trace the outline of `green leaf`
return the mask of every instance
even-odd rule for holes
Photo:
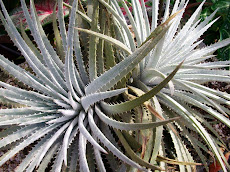
[[[63,12],[64,12],[63,7],[63,0],[58,0],[58,11],[57,15],[59,24],[60,32],[62,40],[64,51],[65,53],[67,50],[67,37],[65,24]]]
[[[164,88],[167,83],[172,79],[179,69],[183,63],[184,62],[181,62],[172,73],[159,84],[151,89],[151,90],[139,97],[130,101],[127,101],[119,104],[113,105],[109,105],[105,103],[101,103],[102,108],[108,113],[113,114],[115,114],[125,112],[130,110],[140,105],[154,96],[163,88]]]
[[[224,20],[226,16],[227,18],[227,13],[230,6],[230,1],[226,0],[219,0],[215,2],[211,7],[211,8],[213,11],[217,9],[218,9],[218,13],[222,16],[224,17]]]
[[[230,38],[230,8],[229,6],[228,13],[226,19],[225,19],[223,24],[220,28],[220,40],[222,40],[226,38]],[[227,46],[223,48],[218,50],[218,57],[222,60],[230,60],[230,45]],[[230,2],[229,3],[230,5]]]
[[[128,27],[123,15],[123,13],[121,17],[108,3],[107,3],[103,0],[98,0],[99,2],[105,6],[110,13],[112,13],[112,14],[119,22],[119,23],[125,31],[125,32],[127,35],[130,45],[132,51],[135,51],[135,45],[134,40],[132,36],[131,32]]]
[[[156,162],[157,155],[159,154],[161,145],[162,144],[163,132],[164,129],[163,126],[159,126],[161,127],[158,127],[154,130],[152,131],[155,132],[153,137],[154,137],[153,144],[153,150],[151,156],[150,163],[151,163],[155,164]],[[159,102],[156,97],[156,96],[152,99],[153,101],[155,106],[155,110],[158,114],[159,115],[162,117],[163,111]],[[156,121],[159,121],[159,119],[157,120],[156,118]]]
[[[57,20],[56,10],[57,6],[57,2],[56,1],[52,15],[52,22],[54,34],[56,42],[57,52],[59,56],[62,61],[63,63],[64,61],[65,55],[63,46],[61,37],[60,33],[58,29]]]
[[[77,10],[77,14],[83,19],[84,19],[90,26],[92,22],[92,20],[88,15],[87,16],[85,12],[80,12],[82,11]],[[70,10],[72,7],[72,6],[64,2],[63,1],[63,5],[69,8]]]
[[[137,155],[132,149],[129,145],[128,143],[121,132],[117,130],[114,130],[118,137],[120,141],[124,147],[127,153],[133,160],[137,162],[141,165],[142,165],[153,170],[164,170],[159,167],[151,164],[146,161],[145,161],[138,156]]]
[[[97,42],[97,37],[93,35],[90,35],[89,44],[89,75],[90,81],[94,80],[97,76],[97,63],[96,59],[97,59],[96,55],[98,40]],[[98,22],[99,14],[99,4],[97,0],[96,1],[92,1],[92,7],[93,8],[89,8],[90,7],[88,4],[88,10],[90,9],[90,10],[92,13],[92,17],[91,30],[93,31],[97,31]],[[89,11],[87,12],[89,13]]]

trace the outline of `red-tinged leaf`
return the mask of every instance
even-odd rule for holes
[[[209,172],[217,172],[222,169],[221,168],[221,167],[219,163],[215,161],[211,164],[210,164],[209,168]],[[228,160],[230,155],[230,152],[227,152],[225,155],[226,160]]]
[[[38,14],[39,21],[40,21],[42,25],[45,25],[52,22],[52,15],[53,11],[56,1],[52,0],[38,0],[36,1],[35,2],[35,7]],[[11,17],[14,23],[19,30],[20,28],[20,22],[21,20],[23,24],[23,28],[24,26],[25,30],[27,30],[29,29],[21,7],[19,7],[15,9],[11,12]],[[63,6],[65,16],[69,14],[69,10],[67,7]],[[68,3],[69,0],[64,0],[64,2]],[[57,8],[56,11],[58,10]]]
[[[209,168],[209,172],[217,172],[222,169],[221,168],[221,167],[219,163],[217,162],[212,162],[214,163],[210,164]]]

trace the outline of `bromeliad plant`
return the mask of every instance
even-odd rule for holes
[[[196,22],[201,5],[184,27],[178,32],[178,28],[182,15],[179,11],[187,5],[182,1],[177,0],[169,18],[169,1],[166,1],[165,15],[162,24],[157,27],[157,1],[153,8],[153,17],[151,31],[145,7],[140,4],[138,0],[132,0],[134,18],[123,3],[129,17],[136,39],[137,46],[116,0],[106,1],[101,0],[87,1],[87,16],[83,8],[78,8],[77,0],[72,2],[68,28],[66,30],[63,13],[63,0],[58,0],[58,17],[60,36],[55,19],[54,24],[58,55],[49,42],[38,20],[33,1],[30,1],[30,14],[24,1],[21,0],[22,8],[29,27],[37,46],[36,48],[25,34],[20,35],[10,18],[1,0],[2,13],[0,15],[1,19],[10,37],[26,59],[33,72],[29,72],[15,65],[4,57],[0,55],[0,67],[28,86],[29,90],[15,87],[0,81],[1,100],[19,107],[0,110],[1,120],[0,125],[3,129],[1,133],[0,147],[9,149],[0,159],[1,166],[17,153],[30,145],[32,149],[15,171],[44,171],[51,161],[53,171],[102,171],[110,170],[131,171],[138,169],[142,171],[153,170],[163,170],[167,168],[165,162],[179,165],[180,171],[191,170],[191,165],[197,165],[183,142],[189,141],[194,147],[207,169],[206,161],[200,148],[206,151],[211,150],[225,171],[225,169],[218,146],[222,141],[220,137],[205,119],[212,118],[208,115],[202,116],[195,107],[202,109],[206,111],[229,126],[229,121],[226,116],[230,111],[222,104],[229,105],[230,96],[227,94],[207,88],[194,81],[208,81],[212,79],[220,81],[229,81],[229,73],[221,70],[209,70],[209,69],[228,66],[230,62],[220,62],[198,63],[210,57],[213,51],[230,43],[229,39],[202,49],[195,49],[201,41],[195,42],[211,23],[207,24],[211,17],[202,23]],[[176,152],[173,160],[168,158],[165,151],[167,144],[162,138],[164,129],[163,124],[174,142],[175,151],[167,149],[168,154]],[[87,23],[91,30],[78,29],[81,25],[78,13]],[[198,141],[197,138],[191,136],[191,131],[200,134],[204,141]],[[88,39],[78,34],[78,30],[84,31],[91,34]],[[205,125],[216,137],[211,136],[205,129]],[[179,115],[184,120],[178,120]],[[108,36],[115,36],[117,40]],[[87,55],[82,53],[83,48]],[[84,40],[89,40],[87,45]],[[206,76],[212,74],[212,78]]]
[[[24,0],[21,0],[22,8],[29,27],[37,47],[29,40],[27,35],[22,31],[22,37],[14,25],[1,0],[0,2],[2,10],[0,17],[8,33],[12,40],[22,53],[33,71],[29,72],[19,67],[0,55],[0,64],[1,68],[29,87],[29,90],[24,89],[12,86],[3,82],[0,82],[1,101],[7,102],[11,105],[13,105],[17,108],[1,109],[0,112],[1,120],[0,125],[3,130],[1,134],[0,147],[8,150],[0,159],[0,165],[2,165],[20,151],[28,146],[32,149],[26,157],[15,170],[20,172],[37,170],[38,171],[45,171],[50,161],[54,162],[51,170],[56,171],[66,170],[73,171],[94,171],[96,162],[98,171],[105,171],[110,168],[117,167],[126,168],[125,164],[143,171],[147,171],[147,168],[162,170],[159,166],[153,165],[141,159],[133,152],[133,157],[129,158],[123,153],[118,145],[110,127],[114,128],[116,133],[122,137],[120,130],[142,130],[156,127],[176,120],[177,118],[168,119],[163,121],[143,123],[140,122],[132,123],[122,121],[118,116],[105,115],[98,102],[105,101],[111,102],[111,98],[120,94],[128,90],[124,87],[119,89],[117,85],[129,73],[135,68],[138,64],[152,49],[166,32],[169,25],[169,20],[161,26],[157,37],[150,39],[147,43],[113,67],[104,73],[97,77],[96,71],[105,69],[97,67],[95,59],[96,58],[95,37],[90,37],[88,50],[89,54],[87,61],[82,56],[78,31],[73,28],[79,24],[76,15],[78,7],[78,1],[74,0],[71,8],[71,13],[67,32],[65,25],[63,11],[63,0],[58,0],[58,17],[60,32],[59,36],[55,19],[54,26],[57,41],[60,41],[60,34],[62,44],[58,44],[57,48],[62,50],[59,57],[47,38],[36,13],[33,0],[30,1],[30,10],[28,10]],[[173,77],[180,67],[178,66],[157,89],[152,89],[152,93],[146,95],[151,97]],[[93,7],[93,13],[98,13],[98,2],[95,1]],[[91,28],[98,28],[94,18],[91,22]],[[150,98],[146,97],[147,98],[139,100],[139,105]],[[114,157],[114,155],[121,160],[122,164]],[[110,165],[104,166],[105,162],[109,162]],[[88,68],[84,68],[86,61]],[[122,114],[122,116],[129,116],[129,114]],[[94,153],[94,157],[90,155]]]
[[[36,1],[35,2],[35,8],[38,15],[38,18],[43,27],[45,25],[52,23],[52,16],[54,8],[55,2],[56,1],[48,0],[38,0]],[[9,13],[11,14],[10,16],[16,27],[19,29],[21,28],[20,26],[22,22],[22,24],[24,29],[27,30],[28,28],[28,24],[27,26],[26,20],[24,16],[23,11],[21,7],[18,7],[14,9]],[[63,11],[65,16],[67,16],[69,13],[69,11],[66,6],[65,8],[64,6]],[[68,3],[68,0],[63,1],[66,3]]]
[[[230,38],[223,40],[212,45],[201,48],[198,46],[203,42],[199,38],[217,19],[211,21],[217,10],[200,23],[199,17],[204,1],[197,9],[187,22],[183,26],[183,11],[174,17],[174,21],[167,32],[148,55],[141,61],[132,74],[132,81],[130,89],[133,91],[134,95],[127,94],[128,99],[132,99],[136,96],[141,99],[145,93],[151,92],[150,90],[155,87],[172,72],[173,69],[183,61],[182,67],[168,84],[168,87],[162,88],[157,95],[141,107],[136,109],[135,121],[162,120],[174,116],[180,116],[183,120],[178,121],[173,124],[168,124],[165,132],[163,127],[159,127],[154,130],[149,130],[138,134],[134,133],[130,134],[142,145],[141,157],[151,163],[156,163],[160,158],[157,154],[164,156],[170,155],[181,162],[194,162],[193,158],[189,150],[189,146],[194,148],[206,170],[208,171],[208,161],[203,152],[211,153],[220,164],[225,172],[226,168],[230,169],[228,164],[221,151],[220,147],[228,148],[218,134],[208,121],[212,120],[221,122],[230,127],[229,112],[230,98],[229,94],[208,88],[202,85],[207,82],[217,81],[230,83],[230,75],[229,71],[219,69],[229,66],[230,61],[217,61],[213,62],[209,60],[213,57],[212,53],[230,43]],[[183,0],[176,0],[170,13],[170,1],[167,0],[163,17],[158,15],[158,7],[159,1],[154,1],[152,8],[152,20],[148,19],[147,10],[144,4],[144,0],[138,1],[132,0],[132,14],[124,0],[119,0],[125,10],[129,20],[130,25],[127,24],[119,5],[116,0],[112,0],[110,5],[103,0],[99,0],[114,17],[117,39],[126,44],[126,48],[135,53],[137,47],[141,47],[157,32],[159,23],[164,23],[169,15],[181,10],[184,11],[188,3]],[[101,101],[101,107],[109,114],[123,113],[128,111],[137,106],[137,98],[126,102],[112,105]],[[179,163],[167,161],[167,163],[179,164],[180,171],[192,171],[192,166],[186,166],[188,163]],[[82,29],[78,29],[87,33],[100,36],[93,31],[89,31]],[[101,36],[101,39],[112,42],[112,38]],[[170,139],[164,139],[163,132],[170,137],[172,142],[169,142]],[[157,119],[153,118],[149,119],[150,111]],[[167,168],[167,164],[162,164],[162,167]],[[173,146],[173,150],[169,149],[171,143]],[[192,133],[196,133],[197,137],[193,137]],[[131,35],[135,34],[135,40]]]

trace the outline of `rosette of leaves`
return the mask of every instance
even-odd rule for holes
[[[164,15],[159,17],[158,10],[159,1],[155,0],[152,6],[152,19],[148,18],[147,11],[143,0],[139,1],[132,0],[132,14],[124,0],[119,1],[123,6],[129,19],[130,26],[126,23],[126,19],[123,14],[116,0],[111,0],[111,4],[107,3],[103,0],[98,0],[114,16],[114,30],[116,38],[122,42],[134,53],[138,47],[142,47],[159,29],[158,25],[165,22],[169,15],[173,14],[177,11],[182,11],[175,16],[174,21],[165,35],[161,39],[150,53],[141,61],[132,74],[133,83],[130,83],[132,92],[127,94],[129,101],[117,104],[109,104],[101,101],[101,107],[103,107],[108,114],[114,114],[127,112],[139,104],[134,97],[146,98],[145,93],[150,93],[152,88],[158,88],[158,84],[168,77],[172,70],[183,61],[181,68],[175,75],[165,88],[161,89],[154,98],[144,103],[144,107],[138,109],[140,116],[134,120],[149,120],[149,116],[152,114],[152,120],[158,121],[166,119],[173,116],[180,116],[183,120],[177,121],[164,127],[159,127],[153,130],[147,130],[141,133],[129,133],[133,139],[142,144],[142,148],[141,157],[151,163],[155,163],[161,159],[161,163],[162,167],[167,168],[167,163],[178,164],[180,171],[191,171],[192,167],[187,162],[194,162],[190,149],[197,152],[197,154],[205,168],[208,172],[208,163],[207,154],[214,155],[216,160],[220,163],[223,170],[230,169],[219,147],[227,148],[220,136],[209,121],[220,122],[230,127],[229,112],[230,95],[228,93],[210,89],[202,84],[214,81],[230,83],[230,72],[222,69],[229,66],[230,61],[215,61],[209,60],[215,56],[211,54],[220,48],[230,44],[230,38],[225,39],[209,46],[200,47],[202,42],[199,38],[217,19],[211,20],[218,10],[216,10],[202,22],[199,19],[199,15],[202,9],[203,1],[186,23],[182,18],[184,10],[188,3],[183,0],[176,0],[173,7],[170,9],[170,1],[166,0],[165,4]],[[90,34],[99,35],[92,31],[79,29]],[[159,156],[175,158],[177,161],[165,159]],[[108,41],[112,39],[101,35],[101,39]],[[121,58],[125,58],[126,54],[120,53]],[[156,32],[152,33],[153,29]]]
[[[25,70],[16,65],[0,55],[0,67],[28,87],[21,88],[10,85],[1,81],[0,96],[1,102],[9,102],[7,103],[14,108],[0,109],[0,126],[2,129],[1,133],[0,148],[7,150],[0,158],[0,165],[2,165],[20,151],[29,146],[31,150],[26,157],[15,170],[19,172],[26,171],[45,171],[50,162],[52,162],[52,171],[96,171],[104,171],[116,168],[125,171],[127,163],[128,167],[136,168],[142,171],[147,171],[147,168],[162,170],[159,166],[151,164],[137,156],[137,154],[131,148],[129,152],[129,157],[123,153],[121,145],[116,143],[117,139],[121,139],[123,147],[130,148],[128,145],[132,143],[132,139],[126,144],[127,140],[123,136],[122,131],[136,130],[140,131],[164,125],[179,118],[174,118],[161,121],[152,121],[136,122],[130,121],[126,122],[125,118],[135,115],[126,113],[112,116],[106,113],[100,105],[101,101],[112,102],[112,98],[123,100],[123,98],[118,95],[127,91],[126,84],[120,85],[129,73],[133,71],[138,64],[155,46],[168,29],[171,18],[157,29],[157,36],[150,39],[141,47],[137,49],[132,53],[125,45],[120,42],[117,43],[119,50],[127,54],[127,50],[131,55],[123,59],[116,58],[117,62],[110,66],[109,62],[103,65],[97,64],[96,59],[101,52],[95,48],[97,37],[90,36],[88,46],[83,48],[88,51],[88,55],[83,56],[81,49],[78,31],[74,27],[79,25],[77,16],[78,1],[74,0],[72,4],[68,28],[66,29],[63,12],[63,0],[58,0],[58,13],[57,15],[60,31],[58,30],[56,20],[53,21],[56,39],[59,43],[57,46],[58,54],[50,43],[39,21],[33,0],[30,1],[30,9],[29,11],[24,0],[21,1],[23,11],[36,46],[33,43],[22,30],[22,36],[17,30],[5,8],[2,0],[0,0],[1,8],[0,17],[5,28],[14,43],[22,53],[32,70],[31,72]],[[92,30],[98,29],[98,17],[100,9],[98,1],[89,1],[88,7],[88,16],[82,12],[81,15],[89,23]],[[149,93],[145,94],[147,97],[138,100],[140,105],[153,96],[159,91],[159,87],[163,88],[175,74],[181,66],[177,66],[171,74],[161,83]],[[133,145],[139,148],[139,144],[134,143]]]
[[[55,2],[56,1],[48,0],[37,0],[39,1],[35,1],[35,8],[38,15],[38,18],[40,22],[43,26],[47,24],[52,23],[52,15],[54,10]],[[27,30],[29,29],[24,16],[23,9],[20,7],[16,7],[18,8],[13,9],[11,13],[10,12],[10,16],[14,23],[17,28],[20,29],[20,24],[22,21],[23,29],[24,27],[26,31]],[[67,7],[64,7],[63,10],[64,16],[67,16],[69,13],[69,11]],[[68,1],[66,1],[64,2],[68,3]]]

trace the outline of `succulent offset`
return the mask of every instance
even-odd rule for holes
[[[114,170],[128,171],[134,169],[145,171],[149,169],[156,170],[162,170],[167,168],[166,163],[179,165],[180,171],[191,171],[192,165],[197,165],[186,147],[182,138],[186,138],[196,150],[207,171],[208,167],[205,157],[200,149],[211,150],[222,167],[226,171],[217,143],[225,145],[221,138],[195,107],[199,108],[207,112],[208,118],[217,119],[229,126],[229,109],[223,105],[229,106],[230,98],[229,94],[207,88],[200,83],[211,81],[230,82],[229,71],[215,69],[229,66],[229,61],[221,62],[204,62],[204,60],[211,58],[214,51],[229,44],[230,38],[201,49],[196,47],[203,41],[196,41],[215,20],[209,23],[212,18],[213,14],[203,22],[199,22],[198,15],[203,3],[198,8],[185,25],[179,31],[183,11],[187,4],[183,1],[176,1],[169,18],[169,1],[166,1],[165,13],[162,24],[158,26],[158,8],[157,0],[153,6],[152,21],[150,26],[145,7],[137,0],[132,1],[134,18],[122,0],[136,39],[135,41],[118,4],[116,0],[111,0],[110,4],[103,0],[83,2],[87,4],[88,16],[82,12],[78,10],[78,1],[74,0],[70,7],[71,11],[68,28],[66,29],[63,12],[63,0],[58,0],[58,19],[60,34],[57,25],[55,17],[53,22],[57,44],[57,53],[49,41],[41,25],[38,21],[34,6],[33,0],[30,1],[30,13],[28,10],[24,0],[21,1],[24,14],[37,47],[31,42],[22,30],[22,37],[11,20],[1,0],[2,12],[0,17],[9,35],[14,43],[22,53],[33,72],[29,72],[19,67],[0,55],[0,67],[29,87],[30,90],[15,87],[0,81],[1,101],[17,104],[18,108],[0,109],[1,120],[0,125],[4,129],[1,133],[0,147],[8,146],[10,148],[0,159],[1,166],[22,149],[33,144],[32,149],[15,171],[45,171],[50,161],[52,162],[52,171],[99,171]],[[164,148],[167,144],[163,138],[163,125],[172,139],[175,148],[176,160],[168,159]],[[85,43],[80,37],[78,31],[83,31],[89,34],[89,43]],[[82,16],[91,30],[81,29],[80,20],[78,15]],[[203,138],[204,142],[200,142],[196,138],[191,136],[191,130]],[[208,133],[204,126],[214,133],[215,138]],[[82,49],[88,51],[88,55],[82,54]],[[112,25],[106,27],[105,20]],[[121,144],[116,144],[118,139]]]

